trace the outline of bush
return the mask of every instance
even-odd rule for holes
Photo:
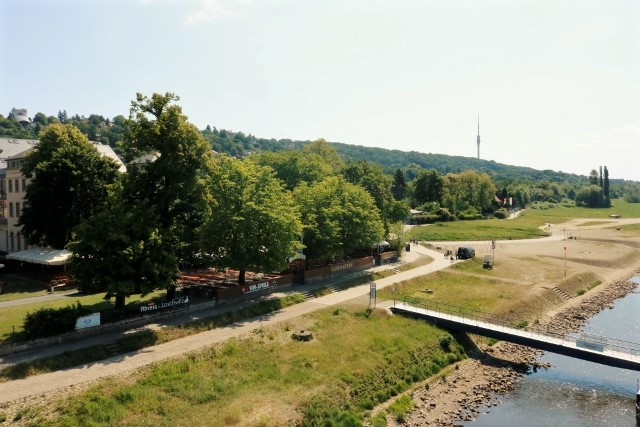
[[[500,208],[493,213],[494,217],[498,219],[505,219],[509,217],[509,212],[504,208]]]
[[[26,313],[24,324],[24,334],[27,339],[33,339],[54,336],[73,331],[78,317],[85,314],[80,304],[79,303],[57,309],[49,308],[42,308],[32,313]]]
[[[410,397],[405,395],[399,398],[390,405],[387,411],[394,416],[398,422],[402,423],[406,422],[406,418],[408,413],[413,409],[413,403]]]
[[[453,342],[453,337],[449,334],[444,334],[440,336],[439,340],[439,344],[442,349],[447,352],[450,351],[450,347]]]

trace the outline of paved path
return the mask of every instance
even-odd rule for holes
[[[66,298],[75,297],[79,294],[77,290],[73,290],[71,291],[65,291],[55,292],[48,294],[37,296],[4,301],[0,301],[0,309],[8,307],[31,304],[42,302],[57,300]]]
[[[239,336],[259,328],[301,316],[323,308],[368,295],[370,286],[366,284],[304,302],[273,313],[223,327],[175,340],[127,354],[119,355],[97,362],[46,374],[33,376],[0,384],[0,404],[11,402],[32,396],[53,393],[57,390],[136,369],[159,361],[178,356]],[[414,259],[421,254],[428,255],[435,259],[432,263],[393,275],[376,281],[379,290],[399,282],[421,276],[450,266],[451,262],[440,253],[414,244],[404,260]]]

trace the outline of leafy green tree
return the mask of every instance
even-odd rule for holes
[[[589,184],[592,185],[598,185],[599,181],[599,177],[598,172],[596,169],[592,169],[589,176]]]
[[[319,260],[326,260],[341,256],[349,256],[364,251],[368,251],[374,243],[380,241],[384,236],[384,230],[379,210],[370,194],[360,186],[349,183],[342,177],[333,176],[312,185],[303,184],[296,188],[294,194],[302,215],[305,252],[308,258]]]
[[[124,310],[126,297],[136,294],[145,295],[159,288],[170,289],[174,284],[173,279],[179,274],[177,258],[169,245],[165,244],[159,231],[158,220],[152,207],[145,201],[130,201],[120,187],[114,187],[107,207],[83,222],[78,228],[76,239],[68,245],[72,255],[69,265],[70,274],[75,278],[78,288],[86,293],[106,292],[106,298],[115,297],[115,309]]]
[[[404,174],[401,169],[397,169],[394,174],[393,183],[391,187],[391,191],[394,199],[398,201],[402,200],[406,197],[407,185]]]
[[[158,225],[161,240],[172,248],[178,260],[193,263],[196,239],[195,230],[203,221],[206,192],[203,179],[207,176],[211,157],[211,151],[209,145],[197,128],[188,122],[180,107],[174,103],[180,98],[171,93],[155,94],[148,98],[139,93],[133,102],[122,147],[128,170],[123,189],[129,200],[145,202],[160,220]],[[146,158],[153,161],[142,161]]]
[[[249,161],[241,161],[222,155],[214,160],[212,170],[207,180],[207,187],[211,196],[209,215],[199,231],[201,244],[204,253],[210,256],[214,265],[224,268],[228,267],[239,270],[239,283],[244,283],[247,269],[270,272],[282,270],[286,265],[285,260],[301,248],[300,237],[302,229],[299,211],[290,192],[283,188],[281,181],[275,178],[272,170]]]
[[[603,193],[602,188],[598,185],[588,185],[579,190],[576,196],[576,203],[580,205],[592,208],[599,208],[605,206]]]
[[[393,222],[402,220],[408,215],[408,208],[405,203],[397,202],[393,197],[391,190],[391,185],[392,181],[390,176],[384,174],[382,167],[376,164],[360,160],[355,162],[351,161],[347,162],[343,169],[343,174],[348,182],[358,185],[365,189],[373,198],[380,212],[383,223],[386,231],[388,231],[388,225]]]
[[[312,184],[325,178],[333,173],[333,169],[319,154],[290,150],[275,152],[264,152],[252,157],[257,164],[270,167],[275,171],[276,177],[283,181],[288,190],[292,190],[303,182]]]
[[[606,208],[611,206],[611,194],[610,189],[609,172],[606,166],[604,166],[603,190],[603,194]]]
[[[421,205],[425,203],[432,202],[441,203],[444,191],[444,183],[442,178],[438,172],[434,170],[430,170],[426,171],[422,171],[416,179],[414,185],[414,196],[416,201],[416,205]]]
[[[344,162],[342,158],[333,147],[330,143],[323,139],[319,139],[304,146],[303,152],[316,154],[323,158],[325,163],[331,166],[333,174],[339,173],[342,169]]]
[[[105,207],[109,186],[115,182],[118,172],[118,165],[110,159],[101,155],[97,150],[78,129],[70,125],[54,124],[47,127],[39,134],[40,142],[27,154],[21,171],[29,181],[26,190],[24,205],[19,222],[22,227],[22,232],[29,243],[50,246],[54,248],[63,248],[72,239],[74,230],[82,220],[91,216]]]

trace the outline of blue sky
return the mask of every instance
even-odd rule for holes
[[[423,0],[419,1],[301,0],[66,0],[4,1],[0,13],[0,114],[7,115],[13,106],[54,116],[61,108],[72,114],[127,115],[134,94],[172,91],[178,95],[184,112],[199,129],[209,125],[269,138],[324,139],[350,144],[476,157],[477,117],[480,113],[481,158],[502,163],[583,174],[604,164],[613,178],[640,180],[640,2],[636,0]]]

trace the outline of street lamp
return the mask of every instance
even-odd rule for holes
[[[567,248],[568,247],[564,246],[564,276],[566,279],[567,273],[567,256],[566,254]]]

